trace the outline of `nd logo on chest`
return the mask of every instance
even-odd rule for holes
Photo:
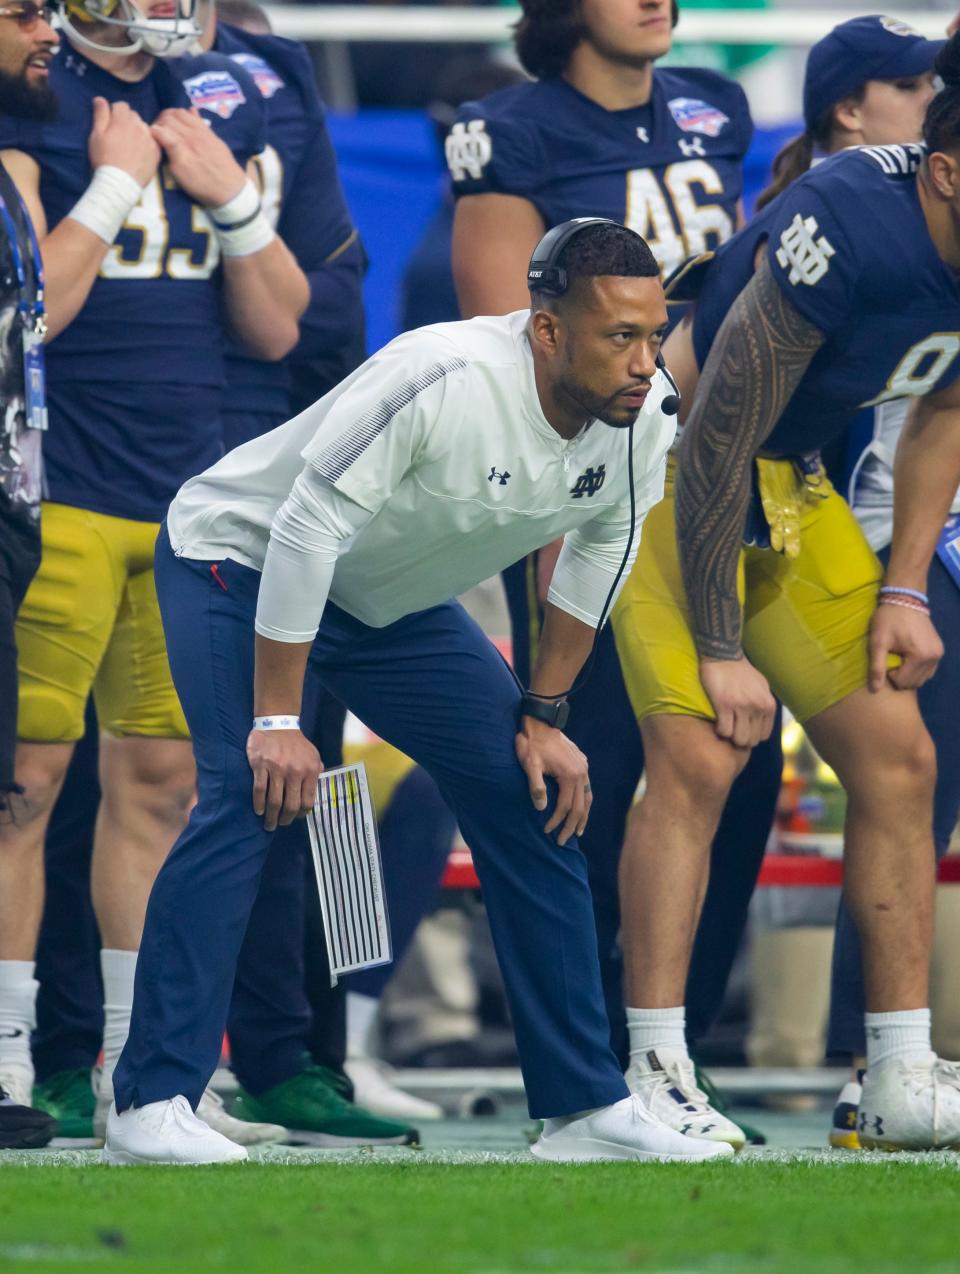
[[[591,497],[597,493],[603,485],[606,478],[605,465],[601,464],[595,468],[591,466],[578,476],[574,485],[570,490],[570,495],[575,499],[580,499],[584,497]]]

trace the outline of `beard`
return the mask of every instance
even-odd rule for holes
[[[16,75],[11,75],[0,69],[0,116],[8,116],[16,118],[50,122],[56,118],[58,113],[58,101],[49,83],[30,84],[27,75],[27,68]]]
[[[600,395],[568,374],[560,378],[557,389],[571,402],[584,411],[588,419],[595,419],[614,428],[626,428],[633,424],[640,412],[640,408],[632,408],[622,402],[619,391],[607,396]]]

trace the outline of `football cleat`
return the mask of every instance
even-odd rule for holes
[[[179,1095],[171,1099],[151,1103],[140,1108],[129,1108],[120,1115],[112,1104],[107,1119],[106,1140],[101,1162],[114,1165],[155,1164],[209,1164],[242,1162],[248,1158],[246,1150],[212,1129],[195,1115],[186,1097]]]
[[[729,1144],[736,1152],[746,1144],[745,1134],[740,1127],[713,1107],[697,1084],[693,1062],[684,1054],[665,1049],[651,1049],[641,1056],[633,1056],[625,1076],[628,1087],[639,1099],[652,1116],[677,1132],[694,1139]]]
[[[392,1078],[392,1068],[378,1059],[365,1056],[358,1056],[346,1059],[345,1070],[353,1084],[353,1100],[360,1106],[382,1118],[408,1121],[435,1120],[443,1118],[444,1111],[438,1104],[410,1094],[397,1087]]]
[[[834,1148],[850,1150],[861,1150],[858,1128],[858,1121],[864,1071],[859,1069],[856,1079],[848,1081],[841,1090],[834,1108],[829,1143]]]
[[[639,1096],[632,1095],[611,1105],[567,1122],[547,1118],[542,1133],[530,1149],[535,1158],[557,1162],[579,1162],[605,1160],[644,1160],[698,1162],[733,1158],[734,1151],[729,1143],[692,1137],[682,1134],[652,1114]]]
[[[198,1103],[196,1114],[207,1126],[241,1146],[280,1144],[287,1140],[287,1129],[279,1124],[253,1122],[237,1118],[227,1112],[221,1097],[208,1087]]]
[[[104,1139],[94,1133],[94,1109],[96,1100],[90,1068],[75,1068],[58,1072],[42,1082],[35,1083],[33,1089],[33,1102],[36,1107],[54,1116],[58,1124],[53,1144],[59,1148],[100,1147]]]
[[[286,1128],[288,1144],[332,1148],[386,1145],[413,1145],[420,1139],[417,1131],[404,1122],[382,1119],[344,1099],[333,1087],[324,1068],[310,1064],[297,1075],[255,1097],[242,1089],[232,1108],[234,1116],[241,1119],[281,1124]]]
[[[857,1125],[860,1144],[865,1149],[904,1150],[960,1149],[960,1065],[939,1059],[933,1052],[916,1058],[896,1059],[868,1069],[863,1081]]]
[[[41,1148],[49,1144],[55,1133],[57,1126],[56,1119],[47,1112],[31,1106],[31,1083],[11,1067],[11,1075],[0,1075],[0,1149],[28,1150]]]
[[[729,1103],[722,1092],[718,1089],[709,1076],[698,1063],[694,1062],[694,1070],[697,1086],[705,1095],[710,1105],[719,1113],[729,1119],[739,1127],[743,1133],[747,1144],[757,1146],[767,1145],[767,1137],[761,1130],[739,1118],[732,1119]]]

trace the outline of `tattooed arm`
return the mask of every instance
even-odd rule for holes
[[[737,568],[750,489],[753,458],[774,427],[825,335],[790,304],[764,258],[722,323],[705,364],[680,448],[676,487],[676,517],[681,566],[704,687],[717,712],[717,732],[740,746],[750,746],[770,734],[774,703],[764,680],[744,659],[741,646],[741,609],[737,593]]]

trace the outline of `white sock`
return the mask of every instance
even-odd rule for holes
[[[877,1013],[866,1012],[864,1017],[867,1048],[867,1070],[895,1059],[925,1057],[931,1053],[931,1014],[928,1008],[911,1010]]]
[[[0,960],[0,1072],[6,1069],[22,1072],[30,1086],[33,1081],[33,1065],[31,1051],[31,1033],[36,1024],[35,1008],[38,984],[34,977],[35,966],[33,961]]]
[[[369,1056],[369,1040],[379,1007],[379,998],[348,991],[346,998],[346,1038],[348,1058]]]
[[[133,999],[137,952],[112,949],[102,949],[100,955],[104,992],[104,1012],[105,1020],[103,1042],[104,1060],[99,1092],[100,1098],[112,1097],[112,1078],[114,1069],[128,1037]]]
[[[649,1050],[662,1049],[688,1057],[685,1030],[685,1006],[681,1006],[657,1009],[627,1008],[626,1012],[630,1043],[630,1058],[643,1057]]]

